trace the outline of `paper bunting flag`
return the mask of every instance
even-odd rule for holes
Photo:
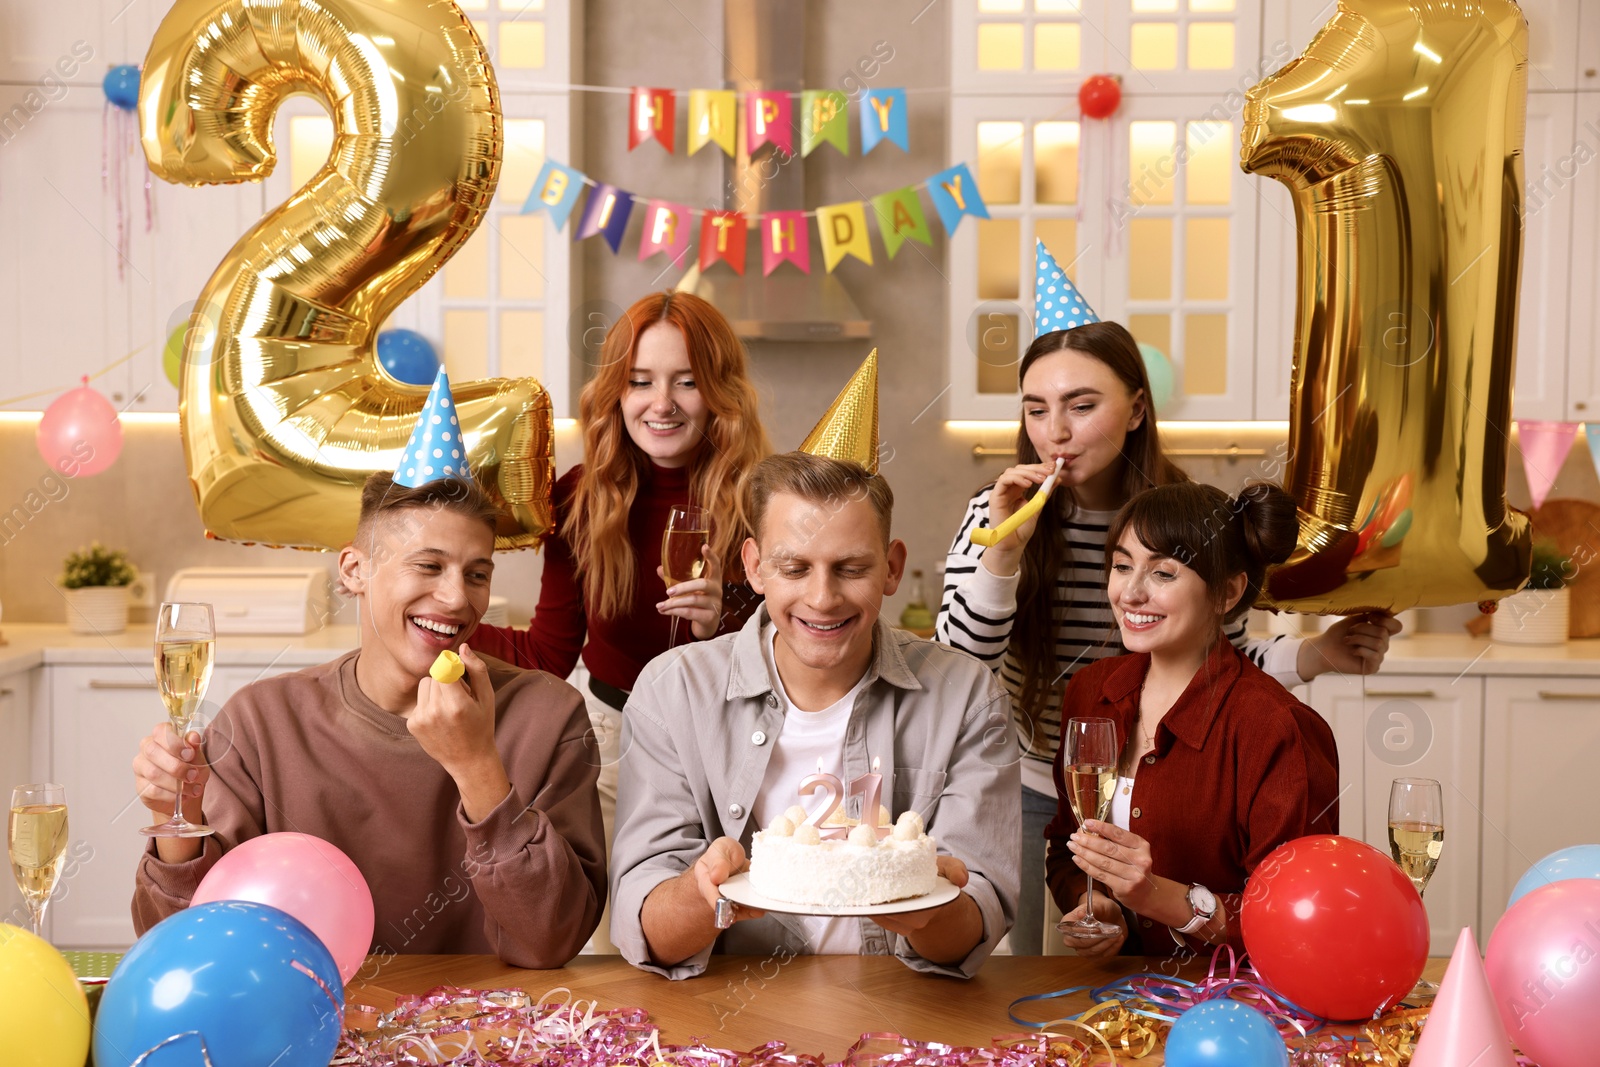
[[[411,488],[418,488],[430,482],[453,477],[470,480],[472,476],[465,460],[458,421],[446,372],[440,367],[393,478],[396,484]]]
[[[563,228],[584,186],[584,176],[581,172],[547,159],[543,165],[521,210],[521,214],[528,214],[543,209],[547,211],[559,230]]]
[[[789,94],[784,92],[752,92],[747,94],[746,111],[747,140],[748,150],[752,155],[764,144],[770,142],[782,153],[793,153],[793,130],[791,116],[791,102]]]
[[[681,263],[688,253],[693,214],[692,209],[684,205],[658,200],[650,200],[644,209],[644,223],[638,258],[642,261],[659,252],[665,252],[675,262]]]
[[[848,116],[846,94],[836,90],[805,90],[801,96],[802,156],[807,156],[822,143],[831,143],[843,154],[848,155]]]
[[[1540,507],[1548,495],[1572,447],[1579,423],[1572,422],[1527,420],[1517,420],[1520,445],[1533,508]]]
[[[589,193],[574,236],[574,240],[582,240],[601,233],[614,254],[618,251],[632,208],[632,196],[610,184],[600,183]]]
[[[861,150],[863,155],[869,153],[882,141],[889,140],[905,151],[909,151],[908,121],[905,89],[901,88],[867,90],[860,106]]]
[[[888,255],[891,260],[907,238],[931,246],[931,233],[914,188],[907,187],[873,197],[871,203]]]
[[[1034,294],[1035,336],[1100,321],[1099,317],[1088,305],[1071,280],[1059,266],[1042,241],[1036,239],[1036,273]]]
[[[928,181],[928,191],[947,234],[953,234],[962,217],[966,215],[987,219],[989,215],[977,187],[965,163],[959,163],[931,177]]]
[[[642,86],[634,86],[633,95],[628,98],[628,152],[651,140],[658,140],[669,153],[674,142],[673,125],[678,113],[678,99],[671,89],[647,89]]]
[[[706,212],[702,218],[698,265],[702,271],[718,261],[726,262],[740,275],[744,275],[748,224],[744,215],[738,212],[713,210]]]
[[[870,266],[873,261],[863,204],[860,200],[818,207],[817,218],[825,267],[831,273],[843,257],[851,254]]]
[[[800,211],[780,211],[766,213],[762,216],[761,223],[763,258],[763,275],[769,275],[780,264],[786,261],[791,262],[804,273],[809,273],[809,234],[805,214]]]
[[[1517,1063],[1471,929],[1463,928],[1438,992],[1430,1007],[1428,1020],[1411,1058],[1411,1067],[1515,1067]]]
[[[715,143],[730,157],[735,154],[736,116],[737,112],[736,93],[731,90],[697,90],[690,90],[688,106],[688,154],[692,155],[708,143]]]

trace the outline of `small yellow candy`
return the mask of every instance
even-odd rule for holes
[[[432,665],[429,673],[434,679],[442,684],[452,684],[460,680],[466,671],[462,660],[455,652],[448,650],[443,650]]]

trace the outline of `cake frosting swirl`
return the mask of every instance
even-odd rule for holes
[[[875,905],[925,895],[935,890],[937,876],[935,840],[927,835],[920,815],[913,811],[904,812],[888,833],[853,820],[830,820],[830,831],[846,827],[843,837],[825,836],[805,820],[805,812],[796,804],[753,837],[749,874],[752,888],[771,899],[792,903],[830,907]]]

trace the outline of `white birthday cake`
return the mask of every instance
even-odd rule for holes
[[[837,833],[841,826],[849,826],[843,836],[827,837],[816,826],[806,823],[806,812],[796,804],[775,819],[767,829],[754,833],[749,872],[751,888],[765,896],[785,902],[832,907],[873,905],[926,895],[935,889],[937,874],[935,841],[925,833],[922,818],[914,811],[904,812],[886,837],[870,825],[838,823],[838,813],[824,826]]]

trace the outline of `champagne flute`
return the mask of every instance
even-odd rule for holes
[[[1441,786],[1437,780],[1419,778],[1398,778],[1392,781],[1388,817],[1388,836],[1392,858],[1422,895],[1434,872],[1442,850],[1444,827]],[[1430,981],[1420,979],[1412,991],[1412,997],[1436,996],[1439,986]]]
[[[709,539],[709,517],[704,509],[693,505],[672,508],[663,534],[661,564],[664,578],[667,587],[702,577],[705,564],[702,551]],[[679,617],[674,614],[671,621],[669,648],[675,646]]]
[[[215,638],[211,605],[200,603],[169,603],[161,604],[158,614],[154,659],[157,683],[172,726],[178,737],[183,738],[194,726],[211,676]],[[140,829],[145,836],[185,838],[206,836],[215,832],[207,825],[190,823],[183,817],[181,783],[173,816],[164,823]]]
[[[1064,774],[1069,802],[1081,829],[1088,818],[1104,821],[1108,818],[1115,790],[1118,758],[1115,723],[1109,718],[1071,718],[1066,723],[1061,740],[1064,750]],[[1093,878],[1088,876],[1085,916],[1079,921],[1058,923],[1058,929],[1069,937],[1095,938],[1114,934],[1119,928],[1098,919],[1094,913]]]
[[[8,822],[8,840],[10,860],[18,886],[29,908],[31,932],[38,937],[46,909],[59,880],[68,839],[68,816],[64,786],[52,783],[19,785],[13,789]]]

